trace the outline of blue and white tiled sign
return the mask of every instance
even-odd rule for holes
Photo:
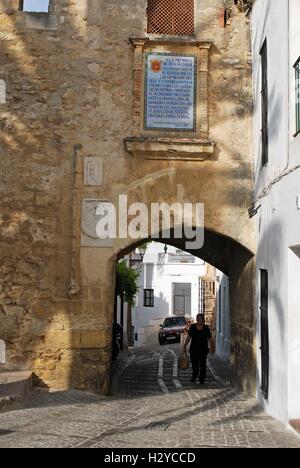
[[[197,69],[197,57],[193,55],[184,55],[161,53],[146,53],[146,60],[145,87],[145,110],[144,123],[145,129],[150,129],[192,131],[196,131],[196,111]]]

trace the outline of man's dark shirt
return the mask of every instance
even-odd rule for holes
[[[209,328],[206,324],[202,330],[197,330],[197,326],[198,325],[194,324],[190,326],[189,335],[192,339],[190,347],[190,353],[195,355],[199,354],[208,353],[209,349],[208,348],[208,339],[211,338],[211,333]]]

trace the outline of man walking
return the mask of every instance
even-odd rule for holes
[[[208,343],[210,344],[210,350],[212,355],[215,351],[214,344],[211,333],[209,327],[205,323],[204,314],[197,314],[197,323],[192,325],[191,326],[183,349],[185,353],[190,342],[191,342],[190,348],[191,364],[192,362],[193,372],[191,382],[195,382],[198,376],[200,384],[204,384],[206,379],[207,367],[207,358],[209,350]]]

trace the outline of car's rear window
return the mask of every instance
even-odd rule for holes
[[[179,326],[183,326],[187,323],[186,322],[184,317],[180,317],[176,318],[169,318],[165,319],[164,324],[165,327]]]

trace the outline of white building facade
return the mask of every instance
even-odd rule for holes
[[[257,315],[257,359],[258,399],[270,414],[286,423],[294,419],[300,419],[300,114],[299,93],[300,23],[300,0],[257,0],[253,2],[252,21],[252,37],[254,104],[255,203],[251,214],[256,217],[257,233],[257,295],[256,299]]]
[[[201,277],[205,276],[206,272],[206,266],[205,262],[196,257],[170,246],[165,246],[162,244],[153,242],[148,247],[140,269],[140,276],[138,281],[139,291],[136,300],[136,304],[132,311],[132,319],[137,342],[142,345],[144,340],[138,336],[144,333],[144,328],[151,326],[157,327],[166,317],[174,315],[185,315],[194,319],[200,311],[200,299]]]

